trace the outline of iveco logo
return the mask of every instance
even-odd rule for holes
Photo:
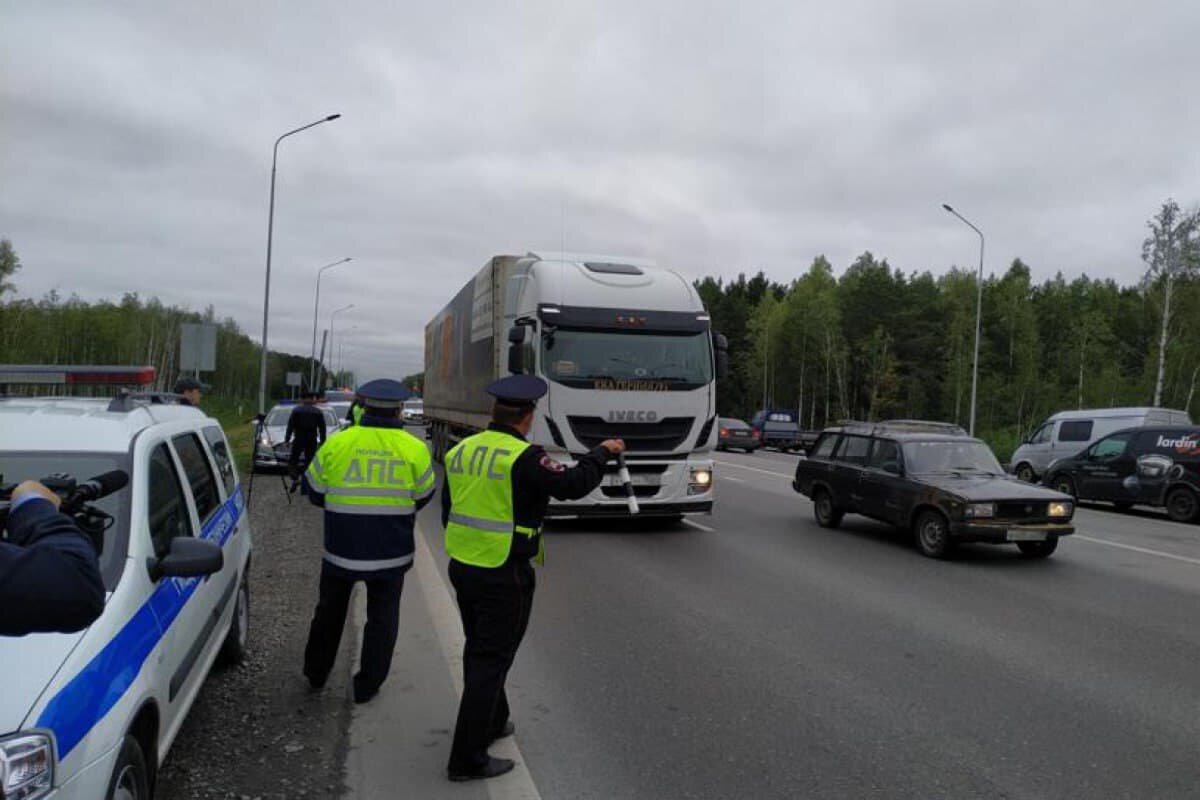
[[[616,410],[608,412],[608,422],[657,422],[657,413],[653,411]]]

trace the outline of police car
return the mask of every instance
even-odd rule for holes
[[[159,396],[123,394],[114,399],[0,398],[0,483],[67,472],[81,480],[119,468],[129,474],[128,486],[94,504],[115,519],[104,535],[100,564],[106,590],[105,611],[87,630],[72,634],[41,634],[0,638],[0,799],[16,800],[117,798],[143,800],[153,795],[156,774],[214,662],[243,660],[247,648],[251,539],[242,487],[221,425],[198,409],[172,404]],[[79,383],[90,377],[105,383],[143,384],[153,380],[153,369],[58,368],[51,381],[45,373],[0,367],[0,383]]]

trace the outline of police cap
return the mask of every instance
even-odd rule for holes
[[[363,384],[356,390],[356,394],[364,400],[367,405],[383,409],[391,409],[400,408],[404,400],[408,399],[411,395],[410,391],[400,382],[392,379],[376,379]]]
[[[535,405],[538,399],[545,395],[548,390],[546,382],[539,377],[531,375],[511,375],[492,382],[485,390],[499,401],[514,406]]]

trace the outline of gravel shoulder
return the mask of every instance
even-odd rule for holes
[[[161,770],[157,796],[164,798],[232,798],[239,800],[308,797],[331,798],[345,793],[343,770],[351,711],[349,687],[349,654],[357,650],[357,632],[348,620],[337,665],[324,691],[311,692],[300,670],[308,626],[316,599],[322,547],[321,512],[297,495],[289,506],[275,476],[256,476],[251,513],[254,547],[251,569],[250,653],[245,663],[235,668],[214,667],[193,706]]]

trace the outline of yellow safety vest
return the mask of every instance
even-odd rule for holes
[[[529,446],[528,442],[503,432],[488,430],[466,438],[446,454],[445,470],[452,503],[445,532],[446,549],[451,558],[469,565],[492,568],[502,566],[509,556],[514,532],[532,537],[538,534],[538,529],[516,525],[514,520],[512,470],[514,462]]]

